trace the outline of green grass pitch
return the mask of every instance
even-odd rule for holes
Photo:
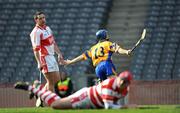
[[[90,109],[82,110],[73,109],[67,110],[54,110],[50,108],[21,108],[0,108],[0,113],[180,113],[180,104],[179,106],[177,105],[158,105],[156,106],[144,106],[140,108],[136,109],[126,109],[106,110],[103,109],[97,110],[98,109],[94,110]]]

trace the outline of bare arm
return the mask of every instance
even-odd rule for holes
[[[64,59],[60,50],[57,44],[55,42],[54,47],[54,49],[56,53],[58,56],[58,62],[59,64],[63,64],[64,60]]]
[[[62,56],[61,52],[57,44],[55,42],[54,47],[54,49],[57,55],[58,55]]]
[[[118,51],[119,54],[130,55],[131,50],[124,49],[117,44],[115,42],[114,45],[116,54]]]
[[[81,55],[71,60],[66,60],[66,65],[72,64],[83,60],[84,59],[83,55]]]
[[[127,52],[129,51],[120,47],[117,52],[120,54],[123,54],[128,55],[129,53]]]
[[[34,55],[38,65],[38,69],[42,70],[40,69],[42,69],[42,65],[40,61],[40,58],[39,51],[34,51]]]

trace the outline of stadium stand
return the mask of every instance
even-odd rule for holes
[[[136,42],[141,34],[143,28],[147,28],[147,34],[145,39],[141,45],[136,48],[132,56],[128,58],[123,56],[115,55],[113,59],[119,73],[120,72],[126,69],[130,69],[134,75],[134,80],[130,88],[130,92],[126,99],[121,103],[129,103],[143,105],[162,105],[167,104],[176,105],[180,105],[180,100],[179,96],[180,92],[180,30],[180,0],[0,0],[0,80],[0,104],[0,108],[17,107],[34,107],[35,102],[30,101],[27,97],[27,93],[18,91],[11,87],[13,82],[20,81],[27,81],[31,82],[39,78],[39,74],[32,50],[29,34],[34,26],[33,15],[37,10],[43,10],[47,15],[47,23],[52,29],[65,59],[70,59],[75,57],[83,52],[95,43],[95,32],[100,28],[107,28],[112,40],[117,42],[126,48],[131,48]],[[89,86],[94,84],[94,71],[89,60],[85,62],[80,62],[66,68],[72,80],[75,90],[79,89],[85,86]]]
[[[147,17],[145,24],[145,28],[147,28],[148,33],[146,38],[143,43],[136,51],[132,60],[132,63],[131,68],[134,74],[136,79],[151,80],[164,80],[175,79],[179,78],[180,73],[178,72],[179,68],[177,68],[179,65],[178,61],[180,40],[179,39],[179,10],[179,2],[176,0],[150,0],[149,9]],[[143,68],[138,68],[141,67]]]
[[[33,14],[38,10],[44,11],[47,15],[47,24],[53,29],[56,40],[61,49],[65,59],[73,58],[79,55],[91,46],[95,41],[95,32],[106,23],[109,10],[110,10],[112,0],[95,1],[97,0],[37,0],[33,1],[23,0],[5,0],[7,1],[0,0],[0,36],[1,40],[0,45],[0,83],[13,83],[17,81],[32,81],[38,79],[39,73],[37,69],[35,60],[33,56],[29,35],[31,31],[34,26],[33,18]],[[80,74],[91,72],[86,69],[90,67],[89,65],[89,61],[77,64],[76,64],[67,68],[69,74],[72,75]]]
[[[180,78],[179,60],[180,56],[180,44],[179,37],[180,17],[179,1],[175,0],[149,0],[151,1],[136,0],[133,2],[129,2],[132,0],[121,0],[120,4],[118,0],[105,0],[101,1],[91,0],[83,1],[85,0],[62,0],[58,1],[54,0],[46,0],[46,2],[42,2],[43,0],[30,1],[24,0],[18,0],[18,2],[11,0],[5,0],[7,1],[0,0],[0,36],[1,40],[0,45],[0,83],[13,82],[19,79],[31,81],[38,78],[39,73],[36,66],[31,47],[29,36],[34,24],[32,16],[36,10],[43,10],[47,15],[48,24],[53,30],[57,41],[64,55],[65,59],[70,59],[75,57],[83,52],[91,46],[95,41],[95,33],[98,29],[107,25],[107,28],[110,32],[114,41],[123,42],[123,46],[126,48],[131,48],[138,38],[143,27],[147,28],[148,33],[143,43],[138,47],[133,55],[133,58],[127,58],[116,56],[114,60],[117,68],[122,70],[130,68],[135,75],[135,79],[141,80],[141,79],[145,80],[174,79]],[[92,68],[87,60],[87,62],[82,62],[71,66],[67,68],[69,74],[76,74],[91,73],[93,72],[87,68]],[[108,14],[111,10],[110,17],[107,24]],[[110,6],[113,6],[112,11]]]
[[[109,30],[110,34],[112,40],[118,43],[123,47],[127,49],[129,49],[133,46],[139,38],[141,33],[144,26],[144,22],[146,18],[148,7],[149,1],[147,0],[114,0],[113,3],[112,11],[110,12],[110,16],[108,20],[107,29]],[[113,60],[118,70],[118,72],[120,72],[124,70],[129,69],[131,60],[131,57],[128,57],[119,55],[115,54],[117,55],[114,55]]]

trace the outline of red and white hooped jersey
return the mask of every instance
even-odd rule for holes
[[[54,43],[55,43],[53,35],[51,29],[47,26],[41,27],[36,25],[32,31],[30,35],[33,48],[34,51],[39,51],[41,56],[52,55],[54,55]]]
[[[121,92],[119,90],[119,86],[118,86],[116,77],[112,77],[114,78],[110,78],[95,86],[89,88],[88,93],[90,99],[93,104],[98,108],[104,108],[104,103],[114,104],[115,103],[120,99],[127,95],[128,91],[127,88],[123,88],[125,89]]]

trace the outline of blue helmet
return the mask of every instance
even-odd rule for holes
[[[104,40],[109,39],[107,32],[108,31],[104,29],[100,29],[102,30],[98,30],[96,33],[96,36],[97,40],[103,40],[106,39]]]

